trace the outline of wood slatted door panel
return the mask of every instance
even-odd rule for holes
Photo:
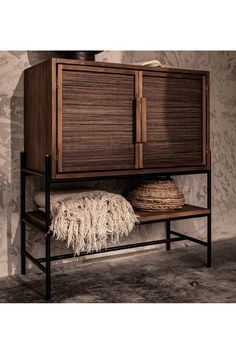
[[[169,74],[161,76],[150,75],[145,73],[143,76],[143,95],[146,99],[147,136],[146,141],[143,145],[143,168],[150,168],[155,167],[202,166],[206,163],[206,107],[205,76],[201,75],[190,76]]]
[[[58,121],[58,146],[59,150],[58,163],[58,172],[122,170],[135,168],[134,123],[135,118],[134,103],[136,82],[135,75],[135,71],[121,70],[117,69],[71,66],[64,66],[60,65],[58,73],[59,80],[58,97],[59,110]]]

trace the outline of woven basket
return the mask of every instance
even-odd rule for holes
[[[177,189],[175,182],[171,179],[166,180],[162,180],[148,181],[143,182],[140,186],[130,192],[127,198],[135,209],[146,211],[169,211],[183,208],[184,202],[184,197],[182,193]]]

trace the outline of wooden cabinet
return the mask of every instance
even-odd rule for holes
[[[129,65],[58,59],[53,59],[25,70],[25,142],[26,164],[29,169],[44,172],[44,156],[50,154],[52,159],[52,177],[56,179],[97,177],[148,174],[182,171],[203,170],[209,168],[209,102],[208,98],[209,72],[204,72],[174,69],[154,68]]]
[[[126,248],[140,247],[165,243],[168,251],[172,242],[183,240],[192,241],[207,247],[207,265],[211,267],[211,180],[209,134],[209,72],[199,71],[148,67],[74,60],[52,59],[25,70],[24,81],[24,152],[21,156],[21,273],[26,275],[26,257],[30,260],[46,274],[46,300],[51,298],[51,261],[74,257],[74,253],[50,256],[51,242],[50,221],[50,192],[53,185],[59,182],[68,182],[118,176],[153,176],[162,174],[173,175],[203,173],[207,174],[207,208],[185,205],[181,210],[166,212],[138,212],[141,223],[166,221],[166,238],[162,239],[117,246],[102,249],[101,252],[122,250]],[[38,211],[26,211],[26,175],[42,175],[45,182],[45,213]],[[174,231],[171,221],[191,218],[195,217],[207,217],[207,241],[199,240],[193,237]],[[45,257],[37,259],[26,250],[26,224],[37,228],[46,234]]]

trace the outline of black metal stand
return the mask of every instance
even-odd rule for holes
[[[51,170],[51,157],[47,155],[45,158],[45,210],[45,214],[46,236],[46,247],[45,251],[46,255],[46,300],[50,300],[51,296],[51,266],[50,262],[51,250],[51,241],[50,220],[50,192]]]
[[[21,211],[20,209],[21,219],[21,274],[24,275],[26,274],[26,258],[25,254],[26,248],[26,226],[24,220],[23,222],[25,215],[25,195],[26,183],[25,174],[23,170],[23,168],[25,165],[25,154],[21,152],[21,169],[20,174],[21,192],[20,205]]]
[[[26,257],[43,272],[46,274],[46,291],[45,300],[51,300],[51,261],[71,258],[75,257],[73,253],[51,256],[51,238],[52,234],[50,230],[50,198],[51,184],[59,182],[51,178],[51,158],[49,155],[45,156],[45,173],[30,170],[26,168],[25,159],[25,152],[21,153],[21,204],[21,274],[26,275]],[[202,241],[175,231],[171,229],[171,222],[172,218],[163,220],[158,220],[154,222],[166,222],[166,238],[164,239],[144,242],[126,245],[122,245],[113,247],[109,247],[100,251],[87,254],[87,256],[92,254],[108,252],[154,245],[164,243],[168,252],[171,248],[171,243],[177,241],[188,240],[207,247],[207,266],[211,268],[211,213],[207,215],[201,215],[177,217],[173,219],[175,220],[199,217],[207,217],[207,241]],[[27,217],[25,201],[26,199],[26,175],[34,175],[44,177],[45,185],[45,228],[40,226]],[[26,224],[45,232],[45,257],[39,258],[33,257],[26,249]],[[173,173],[176,175],[203,173],[207,174],[207,208],[211,209],[211,173],[209,169],[205,171],[180,173]],[[67,179],[59,181],[65,183],[68,182],[77,181],[74,179]],[[80,256],[86,255],[83,252]],[[175,236],[177,237],[171,237],[171,235]],[[171,172],[169,175],[173,175]]]
[[[171,236],[170,225],[170,221],[167,221],[166,224],[166,242],[167,240],[166,245],[166,249],[168,252],[171,248],[170,240]]]

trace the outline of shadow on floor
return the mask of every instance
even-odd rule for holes
[[[232,239],[216,241],[213,247],[213,267],[208,269],[205,265],[206,255],[206,249],[199,245],[186,248],[176,249],[169,252],[159,250],[137,254],[100,260],[95,262],[82,264],[77,263],[54,266],[52,272],[52,302],[83,303],[195,303],[236,302],[236,238]],[[41,273],[31,272],[26,276],[16,276],[0,279],[0,302],[17,303],[45,302],[43,297],[44,289],[44,277]]]

